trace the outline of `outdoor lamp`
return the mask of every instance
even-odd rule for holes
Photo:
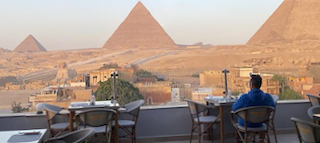
[[[38,103],[36,106],[37,115],[38,114],[43,114],[44,106],[43,107],[44,103]]]

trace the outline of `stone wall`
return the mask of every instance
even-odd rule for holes
[[[170,82],[157,82],[159,83],[147,84],[149,85],[141,84],[135,84],[136,87],[139,88],[140,93],[144,96],[144,101],[145,99],[146,104],[157,104],[166,103],[170,101],[171,101],[171,87],[169,83]]]
[[[218,87],[222,87],[224,83],[223,82],[223,75],[219,69],[219,71],[217,70],[207,70],[209,71],[205,71],[199,75],[200,77],[200,86],[207,87],[214,87],[212,86]]]

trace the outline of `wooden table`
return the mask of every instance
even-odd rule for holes
[[[21,132],[34,132],[34,131],[42,133],[41,134],[41,135],[39,139],[35,141],[25,142],[23,143],[42,143],[43,141],[43,137],[46,132],[46,129],[34,129],[30,130],[22,130],[6,131],[0,131],[0,142],[2,143],[6,143],[10,137],[14,135],[18,135],[20,131]],[[23,135],[26,136],[30,136],[28,135]]]
[[[220,120],[220,143],[224,143],[224,122],[223,109],[224,111],[223,107],[229,105],[233,104],[236,100],[232,99],[229,99],[228,101],[224,99],[218,98],[213,98],[205,97],[204,99],[207,103],[207,105],[212,104],[213,104],[219,108],[219,113],[218,117]]]
[[[117,111],[120,107],[118,103],[114,104],[113,102],[112,104],[110,100],[108,101],[96,101],[95,105],[90,105],[90,102],[71,102],[70,105],[68,109],[70,113],[69,114],[69,131],[72,132],[73,130],[73,124],[74,120],[73,120],[75,116],[75,112],[78,111],[90,109],[99,108],[103,108],[112,109]],[[115,139],[115,143],[117,143],[119,142],[118,137],[118,114],[116,114],[115,117],[114,135],[115,136],[114,141]]]

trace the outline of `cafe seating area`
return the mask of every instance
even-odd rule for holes
[[[52,141],[58,138],[65,138],[70,134],[84,130],[89,130],[93,132],[87,139],[89,143],[98,142],[119,142],[123,143],[130,142],[147,143],[151,142],[155,143],[166,142],[174,143],[195,142],[207,143],[212,142],[216,143],[221,142],[235,142],[236,136],[236,129],[232,121],[231,112],[231,107],[232,103],[226,103],[215,104],[207,98],[205,103],[198,103],[187,99],[185,106],[176,106],[161,108],[149,108],[142,106],[144,101],[136,101],[123,106],[117,105],[112,105],[110,101],[97,102],[96,107],[92,108],[92,105],[86,105],[82,103],[72,103],[68,109],[53,108],[49,105],[45,106],[45,110],[44,114],[31,113],[27,114],[0,116],[0,123],[6,123],[1,125],[0,132],[42,131],[46,129],[46,133],[41,133],[42,138],[38,142]],[[294,101],[278,101],[276,112],[270,112],[270,117],[267,124],[270,126],[269,130],[262,130],[268,133],[270,142],[276,142],[274,134],[271,129],[271,123],[274,122],[274,126],[277,137],[277,142],[299,142],[294,122],[290,120],[293,117],[312,123],[313,121],[309,116],[310,101],[306,100],[298,100]],[[67,124],[67,127],[55,128],[51,133],[52,125],[60,123]],[[98,119],[105,119],[105,122],[96,124]],[[90,123],[91,119],[96,120],[94,125]],[[190,105],[196,105],[196,110],[190,107]],[[115,132],[116,123],[118,126],[118,131]],[[104,130],[95,130],[96,127]],[[94,114],[94,118],[89,117]],[[72,120],[69,119],[72,115]]]

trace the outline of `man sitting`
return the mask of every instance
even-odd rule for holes
[[[251,75],[251,78],[249,83],[250,85],[250,89],[252,89],[248,93],[243,95],[233,104],[232,109],[234,111],[242,108],[254,106],[273,106],[275,109],[275,103],[271,95],[267,93],[264,93],[260,88],[262,84],[262,78],[258,75]],[[262,123],[247,123],[247,126],[250,127],[261,127],[262,125]],[[239,118],[238,121],[239,124],[243,126],[244,126],[244,122],[243,120]]]

